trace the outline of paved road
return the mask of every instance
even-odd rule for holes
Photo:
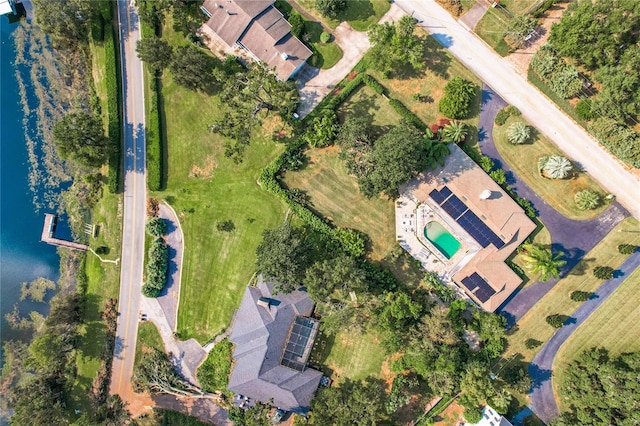
[[[559,349],[568,338],[619,286],[636,268],[640,267],[640,252],[635,252],[618,268],[619,274],[614,278],[603,283],[594,294],[598,297],[594,297],[583,303],[580,307],[566,323],[566,325],[559,329],[535,357],[529,367],[529,373],[533,380],[533,384],[530,396],[531,400],[530,407],[546,424],[559,414],[552,386],[552,368],[554,359]]]
[[[444,46],[467,67],[488,84],[503,98],[509,103],[516,106],[527,120],[544,134],[572,159],[577,162],[608,191],[615,194],[619,202],[636,218],[640,218],[640,179],[628,170],[603,149],[585,130],[560,111],[556,105],[525,80],[509,63],[498,55],[474,34],[466,29],[433,0],[395,0],[396,4],[420,21],[422,27],[433,35],[436,40]]]
[[[603,213],[593,220],[573,220],[564,216],[547,203],[513,172],[509,165],[503,160],[495,146],[492,133],[495,116],[499,110],[508,104],[490,88],[484,84],[479,121],[479,131],[478,140],[482,153],[495,160],[496,165],[503,168],[509,178],[511,187],[515,190],[517,194],[531,201],[540,218],[551,234],[552,246],[554,251],[562,251],[567,262],[560,273],[562,277],[575,267],[579,261],[623,219],[628,216],[628,212],[617,202],[612,203]],[[498,310],[507,318],[509,327],[514,324],[558,282],[555,278],[544,282],[536,282],[512,295]]]
[[[116,341],[110,390],[111,394],[119,394],[126,402],[133,402],[131,385],[138,325],[138,314],[140,306],[143,274],[145,211],[146,190],[144,112],[143,71],[141,62],[135,53],[136,42],[140,39],[139,20],[136,10],[128,1],[118,0],[117,5],[118,18],[120,25],[120,44],[122,63],[124,135],[124,208],[120,287]],[[137,407],[131,407],[135,413]]]

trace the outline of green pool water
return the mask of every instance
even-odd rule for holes
[[[424,227],[424,235],[447,259],[451,259],[459,249],[461,245],[459,241],[444,228],[439,222],[431,221]]]

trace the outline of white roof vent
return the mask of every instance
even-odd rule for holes
[[[284,53],[280,53],[282,54],[280,55],[283,60],[287,60],[289,59],[289,55],[285,52],[282,52]]]
[[[492,194],[492,191],[487,189],[480,194],[480,199],[485,200],[490,198]]]

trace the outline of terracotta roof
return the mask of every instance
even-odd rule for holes
[[[264,63],[270,68],[275,68],[276,75],[282,80],[288,79],[295,70],[312,55],[312,51],[290,33],[291,26],[281,13],[273,5],[273,0],[206,0],[202,7],[209,12],[210,18],[206,23],[226,43],[230,46],[238,43],[243,46],[260,61]]]
[[[502,240],[502,248],[492,244],[480,248],[476,255],[451,277],[468,295],[487,311],[495,311],[523,281],[504,262],[537,226],[528,218],[520,206],[472,160],[458,147],[452,144],[450,147],[452,152],[445,160],[444,166],[425,173],[406,185],[403,191],[408,191],[419,201],[427,200],[434,189],[440,190],[446,186],[456,196],[487,226]],[[467,277],[471,277],[475,273],[496,292],[484,301],[462,283]],[[488,190],[491,195],[487,198],[482,198],[481,194]]]

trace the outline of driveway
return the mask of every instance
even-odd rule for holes
[[[467,27],[468,29],[473,30],[484,15],[488,9],[489,5],[487,0],[477,0],[470,10],[460,17],[458,20],[462,25]]]
[[[371,46],[366,32],[357,32],[346,22],[342,22],[333,32],[335,43],[343,50],[343,58],[331,69],[322,70],[306,65],[299,71],[295,78],[297,87],[300,93],[301,103],[297,113],[303,118],[310,113],[327,94],[334,88],[336,84],[343,80],[360,60]],[[388,11],[378,22],[395,22],[405,15],[404,11],[393,3]]]
[[[525,183],[512,170],[499,154],[495,146],[492,134],[495,116],[499,110],[505,107],[507,103],[485,84],[483,88],[482,99],[479,121],[479,145],[482,152],[493,159],[498,167],[502,167],[507,174],[511,186],[520,196],[530,200],[537,211],[540,219],[551,233],[553,251],[563,251],[567,264],[562,268],[561,277],[565,275],[600,241],[608,234],[615,225],[628,216],[628,212],[617,202],[613,202],[601,215],[594,219],[582,221],[569,219],[558,212],[541,198]],[[514,324],[558,282],[555,278],[546,282],[536,282],[519,291],[510,297],[500,309],[501,313],[507,317],[509,327]]]
[[[167,278],[167,282],[165,287],[157,299],[163,311],[169,326],[171,330],[175,331],[177,326],[177,314],[180,296],[180,286],[183,256],[184,252],[184,239],[178,218],[174,210],[168,204],[162,203],[159,206],[158,216],[166,221],[167,225],[167,232],[165,239],[169,247],[169,261]]]
[[[542,94],[514,69],[512,65],[498,55],[474,34],[466,29],[433,0],[394,0],[396,4],[422,22],[421,26],[433,35],[436,40],[482,80],[488,84],[509,103],[516,106],[527,120],[561,149],[567,156],[580,163],[582,167],[608,191],[616,195],[618,201],[636,217],[640,219],[640,177],[635,175],[630,167],[620,162],[602,148],[587,131],[569,118],[550,100]]]
[[[546,424],[559,414],[552,386],[552,369],[554,359],[560,347],[570,336],[619,286],[634,270],[640,266],[640,252],[636,251],[618,269],[618,275],[614,278],[603,283],[595,293],[595,296],[584,302],[562,328],[558,330],[534,358],[529,367],[529,375],[534,379],[530,395],[531,400],[530,407]]]

